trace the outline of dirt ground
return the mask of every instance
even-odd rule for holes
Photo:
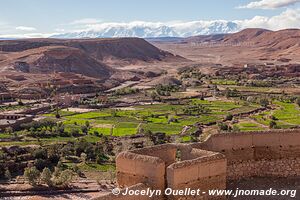
[[[89,200],[93,198],[100,197],[100,196],[106,194],[104,193],[79,193],[75,194],[67,194],[57,195],[37,196],[33,196],[15,197],[8,197],[2,198],[0,197],[1,200]]]
[[[53,192],[50,193],[52,194],[46,194],[45,191],[40,191],[44,193],[37,194],[37,191],[36,191],[25,196],[20,196],[16,195],[12,197],[1,197],[2,196],[8,196],[7,192],[3,192],[3,195],[1,195],[1,190],[7,190],[18,193],[19,191],[24,192],[28,192],[33,187],[28,184],[24,183],[4,184],[0,185],[0,196],[0,200],[89,200],[106,194],[109,193],[114,186],[110,184],[105,181],[101,184],[101,186],[94,180],[88,180],[82,179],[75,182],[74,181],[71,185],[73,192],[68,191],[65,193],[61,193],[53,194]],[[79,190],[79,192],[74,192],[74,190]]]
[[[72,112],[83,113],[87,112],[96,111],[96,109],[92,109],[82,108],[77,108],[69,107],[71,108],[63,109],[63,111],[68,111]]]

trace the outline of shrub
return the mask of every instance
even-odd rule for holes
[[[81,175],[82,173],[79,167],[77,166],[79,165],[74,164],[72,167],[73,172],[78,173],[76,174]]]
[[[88,127],[84,125],[85,126],[81,126],[81,129],[82,133],[87,134],[88,132]]]
[[[25,169],[24,174],[25,179],[27,179],[30,185],[36,186],[37,185],[39,181],[40,173],[37,169],[36,167],[29,167]]]
[[[225,97],[227,98],[232,97],[236,97],[240,96],[239,92],[235,89],[232,90],[228,88],[226,88],[225,93]]]
[[[296,99],[296,103],[299,107],[300,106],[300,97]]]
[[[85,121],[85,125],[87,128],[88,130],[90,128],[90,124],[89,121]]]
[[[96,158],[96,163],[98,164],[102,164],[109,159],[106,155],[102,153],[103,154],[98,154]]]
[[[72,129],[71,132],[70,132],[73,137],[77,137],[80,136],[79,130],[77,129]]]
[[[229,130],[229,126],[227,124],[223,123],[218,123],[218,126],[221,131],[228,131]]]
[[[39,148],[40,149],[36,149],[33,153],[34,158],[39,159],[46,159],[48,155],[47,156],[47,151],[45,149]]]
[[[52,178],[52,182],[55,186],[60,187],[66,187],[70,184],[73,179],[74,173],[70,170],[68,169],[60,172],[58,171],[56,175]]]
[[[24,106],[24,102],[23,104],[22,100],[18,100],[18,105],[20,106]]]
[[[269,117],[273,120],[278,120],[278,118],[277,118],[273,115]]]
[[[12,127],[9,127],[5,128],[5,133],[8,134],[12,134],[13,132],[13,131]]]
[[[36,159],[34,162],[34,166],[39,170],[41,170],[48,166],[50,165],[48,164],[50,164],[48,160],[40,159]]]
[[[11,174],[8,168],[7,170],[6,168],[5,172],[5,176],[4,174],[5,178],[5,179],[10,180],[11,178]]]
[[[149,132],[151,133],[147,134],[150,139],[153,143],[155,145],[164,144],[170,142],[170,137],[166,135],[166,133],[159,132],[155,133],[153,133]]]
[[[65,187],[69,185],[70,184],[72,180],[74,175],[72,171],[68,169],[63,171],[62,171],[60,175],[60,181],[61,185]]]
[[[97,131],[96,130],[92,133],[97,137],[101,137],[102,134],[101,134]]]
[[[240,132],[240,128],[238,126],[234,125],[232,131],[235,132]]]
[[[63,164],[60,160],[57,164],[57,168],[60,169],[62,169],[64,165]]]
[[[270,121],[269,126],[271,129],[272,127],[272,129],[277,127],[277,123],[273,120],[271,121]]]
[[[266,99],[261,99],[260,101],[260,105],[263,107],[267,107],[269,105],[269,101]]]
[[[57,178],[60,174],[61,173],[61,169],[57,167],[55,167],[54,170],[53,175],[52,173],[53,178]]]
[[[51,178],[52,177],[51,172],[49,168],[44,168],[42,172],[40,177],[41,183],[44,183],[47,184],[50,188],[53,184]]]
[[[84,163],[85,163],[87,158],[87,154],[83,153],[81,153],[80,158],[83,164]]]
[[[231,121],[233,119],[233,115],[232,114],[228,114],[225,119],[226,120]]]

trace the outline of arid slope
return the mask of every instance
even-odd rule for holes
[[[11,71],[18,71],[26,73],[42,73],[65,72],[72,72],[82,74],[88,76],[102,78],[106,78],[111,74],[115,72],[114,65],[119,66],[147,62],[154,62],[165,61],[169,59],[183,59],[161,50],[142,39],[136,38],[118,38],[116,39],[90,39],[70,40],[48,39],[38,39],[18,40],[0,41],[0,71],[10,70]]]
[[[240,32],[232,34],[211,36],[200,36],[192,37],[176,42],[158,42],[153,44],[162,49],[195,61],[205,63],[219,63],[227,65],[251,63],[256,62],[267,62],[265,61],[275,62],[279,59],[287,59],[292,61],[290,62],[300,62],[300,29],[289,29],[277,31],[271,31],[263,29],[246,29]]]

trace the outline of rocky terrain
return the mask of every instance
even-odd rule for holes
[[[205,36],[196,36],[169,42],[167,41],[157,41],[152,43],[158,47],[167,50],[175,54],[179,54],[188,59],[204,63],[206,62],[211,63],[220,63],[226,65],[240,65],[252,63],[277,62],[281,63],[284,62],[299,62],[300,42],[299,43],[300,33],[300,29],[289,29],[277,31],[271,31],[263,29],[244,29],[246,30],[231,34],[224,34]]]
[[[184,59],[175,56],[165,51],[159,49],[142,39],[134,38],[122,38],[118,39],[93,39],[71,40],[43,39],[20,40],[0,41],[0,71],[16,71],[26,73],[42,73],[65,72],[71,72],[102,79],[106,79],[115,72],[114,66],[121,66],[131,64],[136,64],[140,62],[151,62],[162,61],[170,59]]]
[[[267,77],[298,77],[300,72],[299,58],[300,48],[299,38],[300,30],[292,29],[277,31],[271,31],[263,29],[247,29],[233,34],[223,34],[198,36],[185,38],[154,38],[146,40],[138,38],[87,39],[40,39],[0,40],[0,78],[5,80],[3,88],[14,88],[20,94],[24,90],[41,87],[37,83],[47,90],[48,86],[56,86],[62,93],[71,90],[75,93],[88,92],[110,89],[129,81],[141,82],[142,87],[165,82],[163,74],[170,78],[176,78],[178,71],[183,67],[195,66],[204,74],[224,76],[239,75],[252,79],[263,79]],[[59,73],[76,74],[68,76]]]

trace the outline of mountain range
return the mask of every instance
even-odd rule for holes
[[[118,70],[127,66],[146,66],[146,64],[151,64],[160,63],[160,69],[166,62],[170,65],[192,61],[200,62],[235,63],[243,60],[247,63],[262,60],[271,60],[281,59],[295,61],[299,60],[300,45],[299,41],[300,35],[300,30],[296,29],[289,29],[277,31],[271,31],[263,29],[246,29],[240,32],[229,34],[221,34],[180,38],[176,37],[159,41],[151,41],[140,38],[124,38],[70,39],[38,39],[4,40],[0,40],[0,72],[8,71],[29,74],[48,74],[56,72],[71,72],[101,79],[107,79]],[[216,45],[211,48],[209,44]]]
[[[104,38],[127,37],[152,38],[169,37],[187,37],[199,35],[208,35],[226,33],[231,33],[238,32],[242,26],[239,22],[235,22],[220,20],[217,21],[198,21],[183,23],[168,24],[158,23],[153,23],[137,22],[128,24],[124,23],[108,23],[100,24],[92,29],[87,30],[70,32],[61,34],[57,34],[50,36],[53,38]]]

